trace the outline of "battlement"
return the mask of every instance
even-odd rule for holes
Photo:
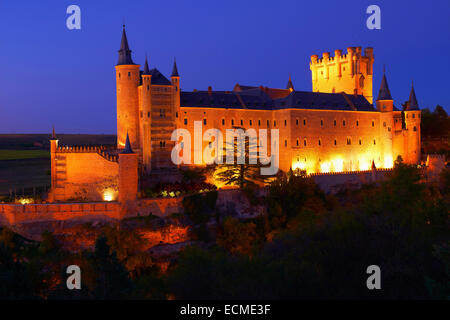
[[[326,52],[322,53],[322,57],[320,59],[318,55],[312,55],[311,58],[310,65],[320,65],[337,62],[335,61],[344,62],[351,61],[363,58],[368,59],[374,59],[373,52],[373,47],[368,47],[364,49],[364,55],[362,55],[362,47],[347,47],[347,54],[343,54],[341,49],[334,50],[334,56],[330,56],[330,52]]]
[[[117,154],[113,154],[109,152],[109,147],[103,146],[99,145],[101,146],[59,146],[56,148],[56,152],[59,153],[96,153],[98,154],[105,159],[112,162],[118,162],[118,156]]]
[[[347,175],[356,175],[361,174],[372,173],[372,170],[358,170],[356,171],[349,171],[335,172],[315,173],[308,174],[309,177],[324,176],[328,176]],[[378,168],[373,171],[377,172],[388,172],[394,170],[391,168]]]
[[[364,95],[369,102],[373,102],[372,86],[373,68],[374,57],[373,52],[373,48],[369,47],[365,48],[363,54],[362,47],[349,47],[346,54],[343,54],[342,50],[338,49],[334,51],[334,56],[331,56],[329,52],[324,52],[320,58],[316,55],[311,55],[310,68],[312,75],[312,88],[313,92],[337,93],[342,92],[349,94],[355,94]]]

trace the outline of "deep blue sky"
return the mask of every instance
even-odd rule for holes
[[[152,65],[169,77],[174,56],[176,56],[183,90],[206,89],[209,85],[218,90],[231,90],[236,83],[277,87],[285,87],[290,73],[297,90],[311,90],[310,55],[353,46],[374,46],[375,61],[374,95],[377,95],[383,67],[386,63],[388,81],[396,106],[407,100],[413,78],[420,107],[435,107],[438,103],[450,111],[450,0],[433,1],[307,1],[193,0],[189,1],[61,0],[1,0],[0,5],[0,133],[48,133],[54,123],[57,132],[72,133],[115,133],[115,70],[123,20],[125,19],[127,34],[135,63],[143,63],[147,51]],[[82,15],[82,29],[71,31],[66,28],[66,8],[72,4],[80,5]],[[381,30],[367,30],[366,25],[366,9],[371,3],[381,6]]]

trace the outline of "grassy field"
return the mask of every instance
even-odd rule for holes
[[[45,150],[0,150],[0,161],[5,160],[14,160],[29,159],[44,158],[48,158],[51,156],[50,155],[49,151]]]
[[[9,196],[10,192],[15,193],[19,196],[23,193],[26,195],[33,191],[45,190],[49,188],[51,183],[50,168],[49,140],[50,134],[0,134],[0,198],[3,196]],[[116,140],[116,135],[68,134],[57,134],[60,145],[113,145]]]

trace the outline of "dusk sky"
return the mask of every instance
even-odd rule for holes
[[[450,18],[450,1],[324,1],[247,1],[243,0],[175,1],[56,0],[43,1],[1,0],[0,5],[0,38],[1,44],[0,73],[0,133],[48,133],[53,125],[58,133],[116,133],[115,66],[117,60],[123,21],[125,21],[128,39],[135,63],[143,65],[147,52],[151,68],[156,67],[168,77],[176,55],[182,90],[206,90],[209,85],[215,90],[231,90],[236,83],[285,88],[290,73],[296,90],[310,91],[312,86],[309,66],[310,56],[353,46],[374,47],[374,96],[377,96],[384,63],[389,85],[396,107],[407,100],[413,79],[420,108],[434,108],[438,103],[450,111]],[[366,26],[366,9],[371,3],[381,7],[381,30],[369,30]],[[68,30],[66,26],[67,8],[71,3],[81,7],[81,30]]]

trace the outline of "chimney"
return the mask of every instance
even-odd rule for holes
[[[212,95],[212,87],[210,86],[208,86],[208,94],[211,95]]]

